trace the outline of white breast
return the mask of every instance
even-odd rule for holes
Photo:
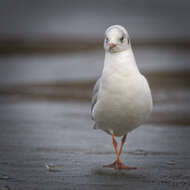
[[[113,131],[116,136],[120,136],[125,134],[136,128],[146,120],[150,114],[152,109],[152,99],[150,90],[147,82],[143,75],[142,76],[135,65],[127,65],[126,60],[124,66],[121,58],[119,62],[109,62],[105,63],[104,69],[101,81],[100,89],[98,95],[98,100],[95,106],[94,111],[94,117],[96,122],[96,126],[101,129],[108,132]]]

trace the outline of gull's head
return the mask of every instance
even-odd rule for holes
[[[109,27],[108,27],[106,31],[105,32],[104,48],[106,52],[107,51],[111,53],[114,53],[124,51],[130,48],[131,47],[130,44],[129,36],[127,31],[123,26],[117,25],[113,25]]]

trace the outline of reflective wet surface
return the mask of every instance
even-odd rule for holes
[[[111,137],[101,131],[92,129],[92,123],[88,115],[90,103],[56,102],[34,102],[26,101],[17,103],[7,103],[1,104],[0,111],[1,130],[0,147],[0,164],[1,168],[0,175],[0,187],[3,188],[7,185],[12,189],[76,189],[110,189],[137,188],[152,189],[152,187],[166,189],[188,189],[190,184],[190,166],[189,161],[190,157],[189,146],[189,141],[190,127],[183,128],[175,126],[145,125],[140,127],[128,135],[127,142],[122,155],[122,160],[126,163],[132,166],[136,166],[137,170],[125,171],[119,171],[112,169],[102,168],[103,165],[110,163],[116,159],[112,146]]]

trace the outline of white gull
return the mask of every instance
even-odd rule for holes
[[[150,89],[148,83],[146,79],[140,72],[136,64],[135,58],[132,50],[130,41],[129,36],[127,30],[123,27],[119,25],[113,25],[108,28],[105,33],[105,39],[104,44],[105,54],[104,67],[102,73],[100,77],[97,81],[95,85],[93,90],[92,101],[91,114],[93,119],[95,123],[94,128],[102,130],[112,135],[113,143],[117,157],[116,161],[104,167],[112,167],[120,169],[135,169],[135,167],[130,167],[123,164],[120,158],[121,153],[128,133],[135,129],[145,122],[150,115],[152,108],[152,98]],[[120,150],[117,146],[117,141],[115,140],[115,136],[123,136],[121,143]]]

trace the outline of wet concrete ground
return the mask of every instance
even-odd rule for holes
[[[115,158],[110,136],[99,130],[93,130],[91,121],[89,117],[89,110],[90,104],[86,103],[68,102],[36,102],[24,101],[16,103],[1,103],[0,108],[0,123],[1,127],[0,140],[0,189],[22,190],[29,189],[41,190],[56,189],[147,189],[190,189],[190,153],[189,149],[190,127],[161,126],[163,127],[148,124],[140,127],[128,135],[127,144],[124,149],[122,160],[132,166],[136,166],[137,170],[127,171],[119,171],[112,169],[102,168],[102,165],[112,162]],[[49,165],[49,170],[46,165]]]

